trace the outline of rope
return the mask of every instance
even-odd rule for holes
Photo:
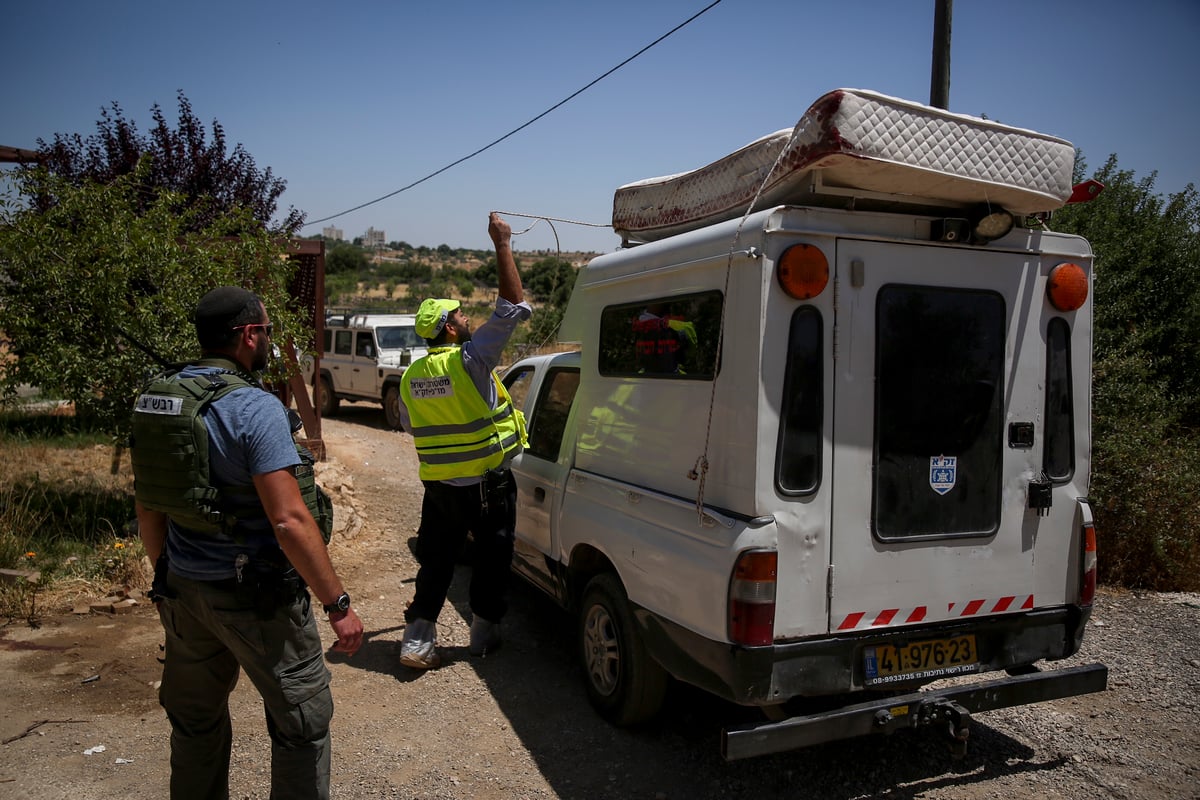
[[[725,316],[728,302],[728,291],[732,269],[732,259],[738,245],[742,231],[746,221],[758,202],[767,184],[778,168],[784,156],[801,131],[796,128],[789,139],[781,149],[775,161],[764,177],[738,224],[728,250],[723,294],[724,300],[721,305],[717,344],[714,355],[713,376],[703,450],[688,475],[689,480],[698,480],[696,506],[699,519],[703,524],[704,514],[704,493],[709,465],[708,455],[711,437],[711,428],[715,406],[716,376],[723,345]]]
[[[493,212],[504,216],[519,217],[533,219],[533,223],[521,231],[513,231],[512,236],[518,236],[527,233],[533,229],[539,222],[544,221],[551,228],[556,244],[556,257],[553,282],[550,294],[552,299],[557,290],[559,282],[559,265],[563,262],[561,246],[559,236],[553,222],[558,222],[598,228],[611,228],[610,224],[591,223],[542,215],[534,215],[500,210]],[[540,343],[536,344],[535,350],[542,350],[550,340],[556,337],[561,326],[561,321],[552,329]]]

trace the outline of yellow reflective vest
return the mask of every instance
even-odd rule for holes
[[[420,464],[420,479],[437,481],[482,476],[487,470],[503,465],[506,456],[527,444],[524,416],[514,405],[506,389],[493,372],[492,377],[497,390],[498,408],[492,409],[476,388],[463,363],[461,347],[455,346],[433,348],[405,371],[401,387],[402,398],[408,410],[411,430]]]

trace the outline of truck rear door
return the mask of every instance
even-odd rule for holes
[[[1039,283],[1040,258],[1035,254],[839,239],[836,260],[838,290],[833,398],[833,509],[831,527],[830,631],[835,633],[890,628],[1026,610],[1065,591],[1034,586],[1036,514],[1026,510],[1028,483],[1041,475],[1041,432],[1036,447],[1024,440],[1043,418],[1045,350],[1038,319],[1044,302]]]

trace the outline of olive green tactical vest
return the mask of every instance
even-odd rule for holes
[[[174,368],[156,377],[135,402],[130,449],[135,481],[135,496],[144,508],[165,513],[183,530],[207,535],[240,538],[237,527],[238,519],[229,510],[229,498],[255,494],[254,486],[215,488],[210,480],[209,439],[202,412],[211,403],[235,390],[261,387],[237,372],[223,368],[218,373],[186,378],[179,377],[179,368]],[[327,495],[316,484],[311,453],[304,447],[296,445],[302,462],[294,470],[304,502],[316,521],[326,543],[330,540],[333,522],[332,505]],[[221,362],[204,360],[197,363],[203,366],[219,366]]]

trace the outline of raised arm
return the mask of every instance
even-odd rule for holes
[[[511,227],[495,212],[491,212],[489,219],[488,231],[496,249],[499,295],[514,304],[524,301],[523,286],[515,262],[511,245]]]

